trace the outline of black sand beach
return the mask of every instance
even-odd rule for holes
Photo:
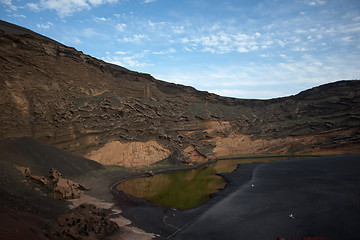
[[[44,236],[44,226],[59,215],[66,212],[69,202],[51,199],[35,189],[34,183],[23,184],[24,177],[19,170],[13,168],[11,164],[15,163],[20,166],[30,166],[33,173],[46,176],[49,167],[56,165],[66,176],[91,188],[85,194],[94,199],[84,198],[85,202],[95,204],[94,200],[105,201],[113,211],[123,210],[121,215],[132,221],[123,224],[129,233],[125,239],[150,239],[155,235],[159,239],[275,239],[279,238],[294,239],[319,236],[328,239],[359,239],[360,231],[360,155],[348,155],[326,156],[315,158],[294,159],[265,163],[241,164],[235,172],[222,174],[228,183],[225,189],[213,194],[211,200],[199,207],[183,211],[161,206],[114,191],[110,192],[110,187],[120,180],[143,175],[144,171],[121,168],[107,169],[85,160],[72,157],[53,148],[25,139],[13,141],[4,141],[0,144],[2,149],[1,168],[2,177],[0,186],[2,223],[0,225],[3,239],[38,239]],[[154,169],[154,173],[175,170],[175,167]],[[137,227],[151,234],[132,232],[132,226]],[[112,238],[125,237],[120,233],[110,237]],[[39,158],[36,149],[40,149],[43,157]],[[50,166],[36,164],[39,160]],[[83,175],[90,170],[91,174]],[[18,228],[23,230],[15,232]],[[12,163],[7,161],[12,158]],[[114,220],[118,220],[114,214]],[[111,205],[115,203],[117,207]]]
[[[228,183],[227,189],[215,194],[211,200],[203,206],[185,211],[179,211],[139,201],[131,206],[128,203],[123,215],[132,220],[133,224],[147,231],[161,235],[160,239],[267,239],[288,238],[321,237],[335,240],[340,239],[359,239],[360,233],[360,155],[339,155],[305,159],[293,159],[276,162],[240,165],[239,169],[232,173],[223,174]]]

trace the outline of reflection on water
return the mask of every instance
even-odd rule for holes
[[[227,160],[220,160],[215,163],[203,168],[159,174],[151,177],[140,177],[120,183],[117,188],[125,193],[162,205],[176,208],[182,210],[193,208],[199,206],[209,200],[210,198],[209,194],[216,192],[225,187],[226,183],[221,177],[216,175],[218,173],[231,172],[235,170],[238,164],[245,163],[274,161],[288,159],[285,157],[273,157],[271,158],[256,158]]]

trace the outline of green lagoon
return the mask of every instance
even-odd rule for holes
[[[226,160],[219,160],[215,163],[196,169],[176,171],[148,177],[141,177],[122,182],[117,186],[117,190],[123,191],[124,193],[132,195],[138,198],[144,199],[157,204],[175,208],[180,210],[184,210],[200,206],[210,199],[210,194],[218,191],[225,187],[226,183],[224,179],[216,174],[228,172],[232,172],[236,169],[238,164],[242,164],[256,162],[264,162],[284,160],[290,157],[264,157],[262,158],[253,158]]]

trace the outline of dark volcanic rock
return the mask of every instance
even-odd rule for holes
[[[83,204],[72,210],[70,212],[58,217],[56,221],[51,224],[49,228],[48,235],[50,239],[85,239],[94,240],[103,239],[118,230],[119,230],[119,226],[114,222],[111,221],[104,210],[100,209],[93,205],[89,204]]]

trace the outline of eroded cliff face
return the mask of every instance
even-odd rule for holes
[[[342,81],[321,86],[290,97],[268,100],[251,100],[227,98],[204,92],[198,91],[193,88],[159,81],[147,74],[137,73],[121,67],[106,63],[30,31],[4,22],[0,22],[0,66],[1,70],[0,83],[0,138],[30,136],[47,144],[54,145],[72,154],[89,157],[102,163],[135,166],[152,163],[168,157],[175,151],[180,151],[182,158],[189,162],[205,161],[212,158],[229,154],[271,152],[276,153],[298,153],[335,152],[354,153],[360,151],[360,81]]]

